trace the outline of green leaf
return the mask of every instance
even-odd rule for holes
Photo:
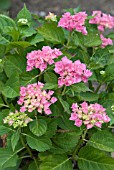
[[[5,107],[9,107],[9,106],[5,104],[2,98],[0,96],[0,108]]]
[[[7,16],[0,14],[0,31],[2,32],[6,26],[15,27],[16,27],[14,20]]]
[[[71,161],[70,160],[67,156],[63,154],[61,155],[50,155],[52,154],[48,155],[47,157],[43,158],[42,162],[40,166],[40,170],[73,170]]]
[[[12,75],[7,81],[3,88],[3,92],[2,90],[3,95],[4,95],[9,98],[13,98],[19,96],[19,91],[20,87],[19,80],[19,76],[15,71],[13,75],[12,73]]]
[[[7,39],[0,35],[0,45],[7,45],[9,42]]]
[[[26,19],[30,22],[32,18],[31,15],[31,14],[27,8],[26,9],[26,5],[24,5],[24,6],[20,12],[18,13],[17,17],[18,21],[20,19]]]
[[[6,134],[10,131],[10,129],[2,125],[0,125],[0,136]]]
[[[57,76],[55,76],[57,75],[52,72],[46,72],[44,75],[44,81],[47,83],[52,83],[57,84],[58,80]]]
[[[45,134],[47,136],[50,138],[52,138],[55,133],[56,133],[57,127],[57,123],[55,119],[48,119],[47,124],[47,130]]]
[[[18,157],[15,151],[14,154],[12,151],[8,149],[0,148],[0,170],[4,170],[9,167],[9,168],[14,167],[15,167],[17,163]]]
[[[45,83],[45,85],[43,89],[57,89],[58,88],[58,84],[49,83]]]
[[[113,152],[114,150],[114,135],[111,133],[107,131],[98,131],[97,133],[93,134],[91,138],[88,142],[88,146],[89,145],[100,150],[106,151],[109,152]]]
[[[39,167],[39,163],[36,159],[36,164],[35,163],[33,160],[29,165],[28,170],[40,170]],[[36,165],[37,164],[37,167]]]
[[[64,109],[64,111],[70,114],[71,112],[69,108],[69,104],[65,101],[63,100],[61,96],[58,96],[58,98]]]
[[[11,143],[13,151],[14,151],[17,144],[19,140],[20,135],[18,130],[14,132],[11,138]]]
[[[28,42],[26,41],[18,41],[16,42],[10,42],[7,46],[7,50],[6,48],[7,52],[8,52],[13,49],[16,48],[22,49],[21,50],[30,46],[32,45]]]
[[[20,75],[20,84],[21,86],[25,86],[29,84],[36,83],[37,81],[37,77],[34,77],[38,75],[38,70],[33,70],[30,72],[24,72],[21,74]]]
[[[33,27],[23,26],[20,31],[21,33],[21,38],[28,37],[29,37],[36,33],[35,29]]]
[[[74,92],[79,92],[77,93],[83,92],[90,91],[90,90],[86,84],[84,83],[76,83],[78,84],[71,85],[71,87]]]
[[[114,79],[114,63],[109,65],[108,65],[105,70],[106,72],[106,81],[110,81]]]
[[[65,40],[64,33],[62,29],[63,28],[57,27],[57,24],[53,22],[54,23],[49,24],[51,23],[45,23],[42,27],[38,28],[38,33],[39,33],[47,40],[55,44],[63,44],[64,40]]]
[[[25,57],[24,57],[17,55],[8,55],[7,57],[6,55],[4,66],[5,71],[7,76],[10,77],[14,72],[18,72],[18,74],[20,74],[25,71],[26,71],[26,61]]]
[[[79,100],[89,101],[89,102],[93,101],[97,101],[99,97],[99,94],[97,94],[89,92],[83,93],[84,92],[80,93],[79,98],[81,99]]]
[[[49,138],[43,136],[41,137],[37,137],[32,135],[26,134],[27,137],[26,137],[28,145],[33,149],[34,149],[40,152],[43,152],[50,149],[51,147],[51,142]]]
[[[30,131],[35,135],[37,136],[41,136],[46,133],[47,128],[47,124],[45,120],[41,119],[37,119],[39,120],[35,120],[29,124]]]
[[[90,68],[93,69],[103,68],[104,66],[108,64],[109,59],[112,54],[110,54],[107,48],[103,49],[101,48],[97,50],[96,50],[94,55],[90,58]]]
[[[114,168],[114,159],[112,158],[107,156],[106,154],[99,150],[89,146],[87,146],[83,147],[80,151],[78,157],[79,155],[78,160],[78,165],[81,170],[113,170]]]
[[[114,39],[114,33],[109,33],[109,34],[105,36],[112,39]]]
[[[35,45],[40,42],[44,41],[44,40],[43,36],[38,33],[34,35],[33,36],[28,38],[27,40],[31,45]]]
[[[88,47],[98,46],[102,44],[102,42],[99,36],[100,35],[96,35],[94,34],[90,33],[85,36],[84,37],[84,44],[87,48]]]
[[[74,148],[78,142],[79,139],[81,134],[81,130],[79,133],[75,132],[63,132],[66,130],[62,130],[61,129],[62,133],[58,133],[52,138],[54,139],[52,139],[55,146],[55,148],[59,150],[60,149],[64,150],[64,152],[67,152],[73,150],[71,149],[75,149]]]

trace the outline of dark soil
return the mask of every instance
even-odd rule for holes
[[[50,12],[54,12],[55,14],[59,14],[63,13],[63,9],[71,8],[75,8],[79,6],[83,9],[82,10],[89,12],[89,13],[94,10],[102,10],[104,12],[109,13],[113,15],[114,15],[114,0],[12,0],[10,12],[10,15],[13,17],[15,17],[18,12],[23,6],[24,2],[26,4],[29,10],[33,13],[35,13],[44,16],[48,14]]]

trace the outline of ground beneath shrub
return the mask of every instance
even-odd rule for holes
[[[13,17],[15,17],[18,12],[23,6],[23,5],[25,2],[29,10],[33,13],[35,13],[43,16],[47,15],[49,11],[52,12],[56,13],[54,14],[59,14],[63,13],[63,9],[70,8],[77,8],[75,7],[79,6],[84,10],[88,12],[90,12],[94,10],[102,10],[104,12],[109,13],[113,15],[114,15],[114,0],[12,0],[12,5],[10,11],[10,15]]]

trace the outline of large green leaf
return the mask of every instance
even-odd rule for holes
[[[43,152],[49,149],[50,149],[51,145],[51,142],[49,138],[43,136],[41,137],[35,137],[37,136],[27,134],[26,137],[27,135],[26,140],[27,138],[27,143],[31,148],[36,150],[40,152]]]
[[[57,78],[56,74],[55,74],[52,72],[46,72],[44,75],[44,81],[47,83],[52,83],[56,84],[58,82],[58,78]]]
[[[90,146],[87,146],[83,147],[80,151],[78,157],[79,155],[78,160],[78,165],[81,170],[113,170],[114,168],[114,159],[110,157],[109,157],[103,152]]]
[[[17,154],[16,153],[15,151],[14,154],[11,150],[7,149],[5,149],[1,148],[0,151],[0,170],[3,170],[9,167],[10,168],[16,166],[18,158]]]
[[[2,32],[6,26],[15,27],[16,27],[14,20],[7,16],[0,14],[0,31]]]
[[[97,133],[93,134],[91,138],[88,142],[88,144],[98,149],[109,152],[113,152],[114,150],[114,135],[109,132],[105,131],[98,131]]]
[[[85,36],[84,37],[84,44],[87,48],[88,47],[98,46],[102,44],[102,42],[99,36],[100,35],[95,35],[95,33],[90,33]]]
[[[7,81],[2,90],[3,95],[4,95],[9,98],[13,98],[19,96],[19,90],[20,86],[19,81],[19,77],[18,73],[14,72],[14,74],[12,74],[12,75]]]
[[[64,132],[64,129],[62,134],[61,132],[60,134],[60,132],[56,134],[53,138],[54,146],[55,144],[56,148],[55,146],[56,150],[62,149],[64,152],[71,151],[76,145],[77,144],[81,134],[81,130],[79,133],[75,132]],[[62,130],[61,131],[62,133]]]
[[[40,157],[42,161],[41,165],[40,166],[40,170],[73,170],[71,161],[70,160],[67,156],[63,154],[61,155],[50,155],[52,154],[48,155],[49,156],[42,158],[40,155]]]
[[[41,136],[46,133],[47,128],[47,124],[45,120],[41,119],[37,119],[39,120],[35,120],[29,124],[30,131],[35,135],[37,136]]]
[[[10,77],[13,73],[17,71],[18,73],[19,74],[20,74],[25,71],[26,71],[26,61],[25,57],[24,57],[17,55],[8,55],[7,57],[6,55],[4,66],[5,71],[7,76]]]
[[[38,33],[36,34],[35,34],[31,37],[27,38],[27,40],[31,45],[35,45],[40,42],[44,41],[44,40],[43,36]]]
[[[32,18],[31,15],[31,14],[27,8],[26,9],[26,5],[24,5],[23,9],[18,13],[17,17],[18,21],[20,19],[26,19],[30,22]]]
[[[38,28],[38,32],[47,40],[55,44],[62,44],[63,43],[65,39],[63,30],[61,29],[63,28],[57,27],[57,24],[53,22],[54,23],[49,24],[51,23],[45,23],[42,27]]]

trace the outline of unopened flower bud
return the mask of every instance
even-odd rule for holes
[[[18,23],[23,25],[27,25],[28,24],[28,20],[24,18],[22,18],[18,20]]]
[[[101,76],[102,75],[105,75],[105,71],[101,70],[103,71],[100,71]]]
[[[44,18],[47,20],[49,20],[57,22],[56,14],[55,16],[54,13],[49,12],[49,14]]]

